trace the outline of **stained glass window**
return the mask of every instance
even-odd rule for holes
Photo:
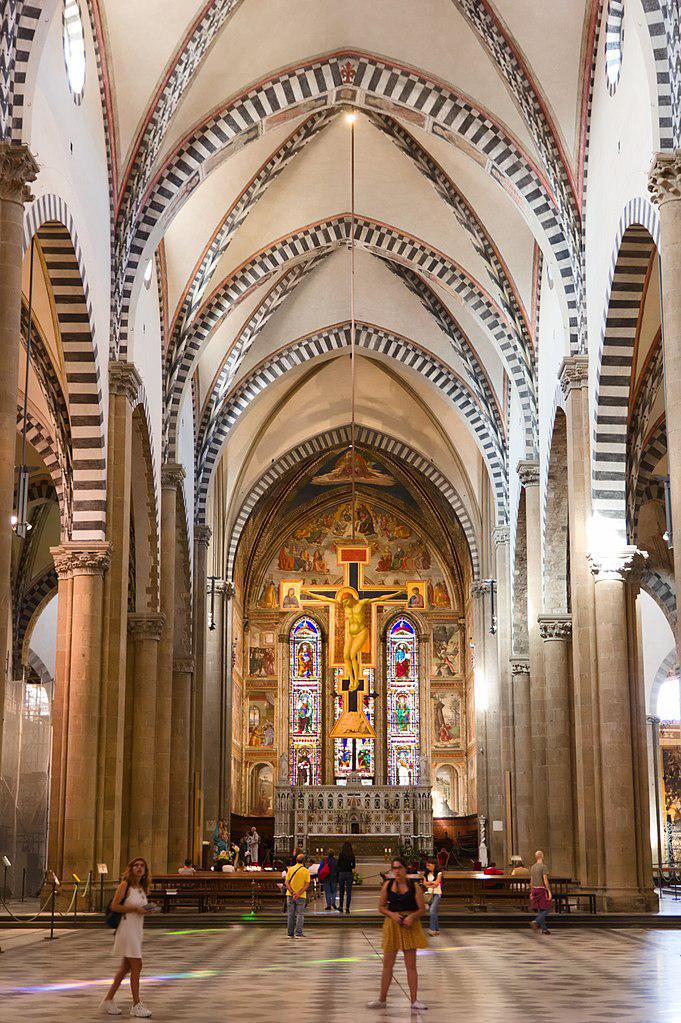
[[[342,783],[350,772],[354,770],[358,771],[364,783],[373,783],[375,772],[375,739],[334,739],[334,776],[336,783]],[[363,700],[364,711],[371,724],[375,726],[374,696],[364,695]],[[342,710],[342,698],[336,693],[334,700],[334,721],[340,717]],[[374,692],[374,670],[370,668],[363,671],[368,681],[368,692]],[[337,668],[334,673],[335,682],[343,673],[343,669]]]
[[[418,654],[415,627],[409,618],[403,616],[395,620],[388,630],[387,643],[387,716],[388,770],[389,783],[395,785],[417,784],[418,779],[419,725]]]
[[[316,621],[304,615],[293,624],[290,634],[290,779],[292,785],[308,784],[319,784],[321,780],[322,721],[321,708],[321,633]]]

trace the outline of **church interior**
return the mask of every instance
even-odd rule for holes
[[[380,878],[396,855],[417,870],[434,854],[445,868],[442,941],[418,963],[435,1021],[467,997],[473,1018],[595,1020],[618,995],[617,1020],[671,1020],[681,1003],[672,990],[681,917],[681,681],[675,526],[681,530],[681,7],[678,0],[288,0],[3,0],[0,4],[0,608],[0,852],[4,873],[0,914],[0,1020],[17,1018],[19,995],[38,1020],[59,1020],[89,1004],[111,957],[103,927],[94,939],[76,924],[73,901],[90,927],[132,860],[143,857],[171,915],[148,922],[149,996],[169,1019],[182,998],[196,999],[197,1019],[213,1019],[229,982],[235,1018],[254,1017],[245,994],[263,969],[290,969],[268,893],[297,849],[312,863],[350,841],[357,859],[356,911],[377,928]],[[341,1020],[329,991],[358,974],[362,1006],[380,956],[351,916],[323,928],[307,906],[308,960],[327,963],[305,994],[309,1019]],[[531,864],[542,849],[564,911],[540,958],[510,881],[513,866]],[[512,978],[514,957],[529,958],[521,973],[549,986],[560,1015],[534,1015]],[[171,882],[185,861],[196,871],[197,910],[214,909],[215,938],[203,934]],[[562,971],[586,977],[591,956],[612,957],[612,972],[591,1000]],[[68,932],[45,954],[41,941],[50,901]],[[483,892],[488,867],[499,869],[500,907]],[[298,1018],[296,987],[285,980],[283,1019]],[[239,965],[200,974],[213,949]],[[263,1020],[279,1007],[272,991],[260,1003]]]

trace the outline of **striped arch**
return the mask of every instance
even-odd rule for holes
[[[644,450],[648,437],[652,410],[663,383],[664,366],[662,344],[660,335],[655,346],[649,354],[634,401],[634,406],[630,419],[628,434],[627,510],[629,529],[633,527],[636,514],[636,499],[638,488],[638,479],[641,469]]]
[[[24,648],[26,639],[30,632],[37,614],[54,595],[57,591],[58,581],[55,567],[51,565],[30,582],[22,598],[20,606],[16,609],[13,624],[13,664],[16,670],[23,662],[27,652]]]
[[[253,487],[239,509],[230,533],[227,556],[227,578],[232,579],[238,545],[245,526],[259,500],[293,467],[313,456],[349,443],[351,438],[351,426],[345,426],[326,431],[309,439],[290,450],[271,465]],[[443,474],[433,465],[432,461],[408,445],[384,433],[367,427],[356,426],[356,439],[358,443],[391,455],[405,462],[428,479],[445,498],[459,521],[468,542],[474,579],[478,579],[480,574],[480,563],[476,534],[468,513],[457,492]],[[201,506],[205,509],[205,498]]]
[[[53,294],[66,370],[73,452],[73,511],[71,540],[102,540],[105,533],[106,489],[105,446],[99,356],[84,261],[72,217],[64,201],[56,195],[43,195],[26,210],[24,222],[24,248],[27,249],[34,234],[38,236]]]
[[[644,0],[642,5],[650,36],[653,53],[657,86],[658,118],[661,150],[668,150],[681,147],[681,13],[677,0]]]
[[[50,429],[46,424],[41,421],[30,407],[27,414],[27,439],[40,455],[44,462],[53,484],[60,512],[60,525],[62,537],[66,539],[69,535],[71,507],[71,491],[69,477],[65,474],[57,445]],[[21,431],[23,427],[24,410],[23,405],[17,403],[17,432]]]
[[[180,142],[139,200],[133,201],[122,211],[117,230],[118,244],[115,255],[116,275],[112,320],[112,343],[119,345],[118,358],[127,350],[128,316],[137,270],[149,240],[153,246],[189,194],[229,150],[258,138],[288,112],[292,117],[314,106],[333,106],[342,100],[370,110],[382,106],[387,113],[409,111],[410,120],[427,132],[458,141],[478,153],[481,167],[504,186],[508,195],[536,220],[554,253],[563,283],[578,291],[577,306],[581,308],[582,276],[578,219],[555,194],[550,183],[525,150],[486,112],[446,85],[373,56],[348,51],[316,59],[284,71],[239,96]]]
[[[659,606],[674,633],[676,626],[676,610],[677,606],[676,595],[670,583],[657,572],[652,570],[647,570],[641,575],[640,586]]]
[[[414,269],[448,290],[470,309],[499,351],[518,389],[524,414],[527,445],[532,451],[536,445],[537,427],[536,398],[532,371],[518,351],[504,314],[487,292],[458,265],[420,240],[410,237],[386,225],[364,218],[357,218],[355,232],[356,243],[371,253]],[[257,286],[294,261],[305,259],[318,252],[327,253],[348,243],[350,231],[350,217],[343,215],[313,224],[277,241],[274,245],[252,258],[216,289],[193,321],[191,333],[186,337],[184,347],[168,370],[171,379],[167,390],[172,395],[166,406],[170,454],[174,451],[178,416],[185,382],[192,373],[199,354],[210,335],[239,302]]]
[[[649,705],[647,711],[650,715],[657,716],[657,706],[660,690],[662,686],[670,677],[679,676],[680,671],[676,649],[671,649],[660,663],[652,683],[649,695]]]
[[[632,522],[632,537],[637,538],[638,520],[641,509],[646,503],[652,500],[665,501],[664,486],[659,480],[653,478],[654,468],[667,453],[667,439],[666,420],[663,413],[659,420],[653,427],[643,443],[637,477]]]
[[[257,396],[289,370],[314,358],[343,351],[350,346],[350,324],[345,322],[301,338],[270,356],[239,384],[217,411],[197,463],[196,488],[196,519],[203,522],[208,484],[226,438],[239,418]],[[473,431],[488,467],[495,496],[497,524],[505,524],[508,520],[506,459],[496,452],[478,407],[470,392],[458,377],[429,353],[408,339],[370,324],[357,323],[356,342],[358,349],[385,355],[418,372],[437,385],[459,411]]]
[[[212,417],[236,378],[240,364],[273,314],[318,264],[329,255],[323,251],[305,262],[296,264],[277,281],[238,333],[209,390],[197,432],[196,449],[198,460]],[[502,453],[505,449],[505,432],[500,410],[490,381],[469,340],[436,294],[418,274],[389,260],[380,259],[415,294],[446,336],[467,370],[466,382],[477,400],[497,449]]]
[[[608,522],[613,542],[627,543],[627,450],[629,407],[633,356],[645,281],[651,256],[659,240],[659,218],[655,209],[646,199],[634,199],[626,206],[620,220],[612,253],[611,266],[605,300],[596,385],[596,418],[593,441],[592,468],[592,493],[594,514],[600,519]]]

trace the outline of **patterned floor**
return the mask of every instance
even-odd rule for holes
[[[448,1023],[461,1018],[482,1023],[650,1023],[681,1021],[681,985],[679,981],[681,931],[605,930],[574,929],[538,939],[523,930],[444,931],[419,958],[420,994],[430,1007],[423,1017],[429,1023]],[[371,1018],[390,1023],[411,1019],[404,969],[400,964],[386,1010],[372,1014],[363,1007],[376,994],[380,963],[380,930],[311,931],[304,941],[290,941],[281,931],[244,925],[217,931],[150,931],[146,934],[143,998],[158,1020],[173,1021],[188,1018],[197,1023],[227,1020],[233,1023],[359,1023]],[[0,1022],[94,1020],[114,964],[111,954],[111,934],[103,929],[65,933],[51,943],[35,932],[32,944],[6,945],[0,961]],[[128,988],[118,997],[126,1018],[130,1001]]]

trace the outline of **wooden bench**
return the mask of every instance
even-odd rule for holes
[[[200,913],[220,909],[230,902],[241,902],[250,905],[252,912],[261,908],[264,900],[282,900],[281,875],[278,871],[258,872],[239,871],[234,873],[198,872],[192,875],[157,875],[153,880],[149,897],[161,904],[163,912],[167,913],[174,906],[195,904]]]

